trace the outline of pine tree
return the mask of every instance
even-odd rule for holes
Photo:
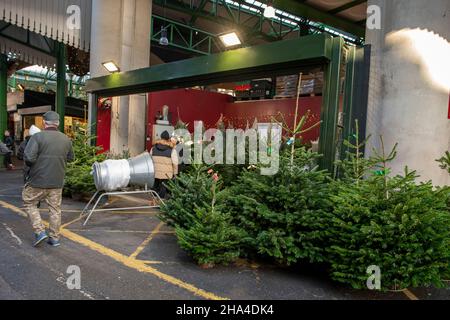
[[[450,216],[445,203],[449,193],[443,189],[434,190],[432,182],[416,184],[417,175],[406,168],[404,174],[393,177],[390,176],[389,162],[396,157],[396,145],[390,153],[385,153],[383,140],[381,140],[382,150],[369,159],[363,160],[359,152],[349,154],[346,160],[340,163],[341,168],[346,174],[334,183],[332,199],[334,209],[329,214],[327,227],[329,238],[328,258],[331,268],[332,279],[349,284],[356,288],[365,288],[368,277],[367,268],[373,265],[380,267],[382,289],[400,289],[410,287],[433,285],[439,286],[443,285],[442,280],[448,270],[450,262],[449,242],[450,238]],[[357,149],[361,149],[365,144],[357,144]]]
[[[324,213],[330,209],[328,186],[328,173],[318,170],[316,163],[319,155],[311,152],[303,147],[295,150],[294,166],[291,165],[291,150],[284,151],[280,156],[280,167],[278,173],[273,176],[267,176],[261,175],[258,169],[246,170],[238,180],[235,185],[224,194],[225,207],[233,218],[234,223],[246,231],[248,240],[245,244],[248,251],[267,257],[271,257],[280,263],[290,265],[301,259],[305,259],[315,262],[324,260],[322,244],[322,240],[325,234],[323,226]]]
[[[64,194],[68,195],[88,193],[96,191],[93,177],[91,174],[92,166],[95,162],[100,162],[106,160],[106,155],[101,153],[102,148],[96,146],[92,146],[90,142],[94,138],[87,134],[85,127],[80,127],[75,130],[73,141],[72,142],[74,154],[74,161],[67,164],[64,189]]]
[[[192,170],[186,174],[181,174],[178,179],[169,183],[169,188],[172,197],[163,206],[160,218],[175,227],[178,243],[185,250],[200,264],[206,266],[212,266],[216,264],[227,264],[238,258],[241,254],[242,242],[245,235],[240,229],[231,223],[231,217],[221,210],[222,206],[217,203],[217,193],[221,192],[222,183],[217,173],[205,166],[199,165],[194,165]]]
[[[207,173],[210,167],[203,165],[192,164],[189,171],[180,173],[175,180],[168,181],[166,184],[171,196],[169,200],[165,201],[161,208],[159,218],[171,226],[185,228],[189,228],[195,219],[195,210],[207,203],[211,203],[212,199],[212,195],[211,190],[213,186],[214,182]]]
[[[450,175],[450,153],[448,150],[443,157],[437,160],[436,161],[440,163],[440,165],[441,169],[446,170]]]
[[[245,236],[242,230],[233,225],[229,216],[219,210],[212,204],[205,203],[201,206],[198,206],[195,210],[191,226],[188,228],[176,227],[176,233],[179,245],[191,255],[197,263],[203,266],[211,267],[217,264],[228,264],[234,261],[241,256],[242,250],[242,240]]]

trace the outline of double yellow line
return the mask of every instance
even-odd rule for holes
[[[215,294],[196,287],[193,285],[159,271],[158,270],[147,265],[145,261],[139,260],[135,258],[145,247],[146,244],[151,241],[155,233],[157,233],[162,224],[159,225],[152,233],[138,248],[130,257],[113,250],[64,228],[67,225],[77,220],[77,219],[66,224],[61,227],[61,235],[70,240],[108,257],[128,267],[144,273],[148,273],[168,283],[175,285],[203,298],[213,300],[228,300],[227,298],[221,297]],[[3,201],[0,201],[0,206],[12,211],[17,214],[23,217],[28,217],[20,208]],[[43,221],[44,225],[48,228],[48,222]]]

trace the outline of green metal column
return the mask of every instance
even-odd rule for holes
[[[60,131],[64,132],[65,103],[66,95],[66,48],[64,44],[56,41],[57,64],[56,68],[57,76],[56,102],[56,111],[60,116]]]
[[[3,141],[4,137],[4,132],[7,128],[7,121],[8,117],[7,108],[7,72],[8,68],[7,61],[7,56],[0,53],[0,140]],[[4,157],[0,156],[0,167],[3,167],[3,158]]]
[[[89,118],[90,120],[88,126],[89,124],[89,131],[92,138],[91,141],[91,145],[96,146],[97,142],[97,124],[98,104],[98,100],[99,96],[97,94],[93,93],[89,95],[89,103],[91,107],[89,111]]]
[[[344,120],[343,125],[343,132],[342,141],[346,140],[350,140],[353,130],[355,120],[353,116],[353,105],[355,70],[355,61],[356,47],[350,47],[347,54],[346,76],[345,83],[344,93],[343,116]],[[345,145],[341,145],[341,159],[345,159],[348,149]]]
[[[324,76],[325,82],[324,93],[322,103],[321,119],[322,121],[320,133],[319,151],[323,156],[320,162],[321,169],[326,169],[333,173],[334,173],[334,166],[337,143],[337,126],[339,111],[340,72],[344,40],[338,36],[332,40],[331,56],[332,56],[330,63],[326,66]]]

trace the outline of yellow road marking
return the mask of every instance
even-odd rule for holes
[[[164,281],[177,286],[205,299],[218,300],[228,300],[227,298],[221,297],[214,294],[198,288],[192,285],[174,277],[161,272],[147,265],[143,262],[133,258],[128,257],[120,253],[70,231],[67,229],[61,228],[61,235],[72,241],[80,244],[92,250],[109,257],[116,261],[121,263],[126,266],[141,272],[151,274]],[[6,202],[0,201],[0,205],[22,216],[26,216],[24,212],[18,208]],[[48,222],[43,221],[44,225],[48,228]]]
[[[130,256],[130,258],[136,258],[144,249],[153,238],[155,234],[159,232],[160,228],[165,224],[162,222],[160,222],[157,226],[151,233],[141,244]]]
[[[137,214],[155,214],[155,212],[149,211],[128,210],[127,210],[125,209],[122,211],[114,211],[115,214],[126,214],[130,213]],[[71,209],[63,209],[60,211],[64,212],[69,213],[81,213],[81,210]],[[43,212],[47,212],[48,210],[48,208],[43,208],[45,209],[39,209],[39,211]],[[25,208],[20,208],[23,209]],[[149,210],[151,210],[150,208]]]
[[[139,261],[144,263],[147,264],[161,264],[164,262],[160,261],[146,260],[139,260]]]
[[[148,231],[132,230],[110,230],[92,229],[93,230],[85,229],[76,229],[70,228],[71,231],[76,232],[97,232],[116,233],[129,233],[144,234],[148,234]],[[175,232],[173,231],[157,231],[159,232],[154,232],[154,234],[175,234]]]
[[[28,215],[19,208],[8,203],[0,200],[0,205],[5,208],[10,210],[24,217],[28,217]]]
[[[402,292],[411,300],[419,300],[410,290],[406,289],[405,288]]]

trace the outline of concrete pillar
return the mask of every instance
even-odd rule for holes
[[[450,178],[447,172],[441,170],[435,160],[441,157],[450,147],[450,122],[448,115],[450,84],[450,53],[450,0],[435,0],[431,1],[415,0],[369,0],[369,5],[377,5],[381,10],[381,30],[367,30],[366,42],[372,46],[367,125],[367,132],[373,136],[366,153],[371,154],[372,147],[380,148],[379,135],[383,135],[386,148],[391,148],[395,143],[399,143],[397,158],[392,162],[393,174],[402,173],[405,166],[418,171],[422,181],[432,180],[435,185],[450,185]]]
[[[94,0],[92,8],[91,55],[91,63],[90,67],[91,77],[96,77],[109,74],[102,66],[102,62],[113,60],[120,67],[121,71],[128,71],[149,66],[150,46],[151,0]],[[132,156],[138,154],[145,150],[145,113],[146,109],[144,96],[122,96],[113,98],[110,148],[112,153],[121,155],[124,151],[129,151]]]

